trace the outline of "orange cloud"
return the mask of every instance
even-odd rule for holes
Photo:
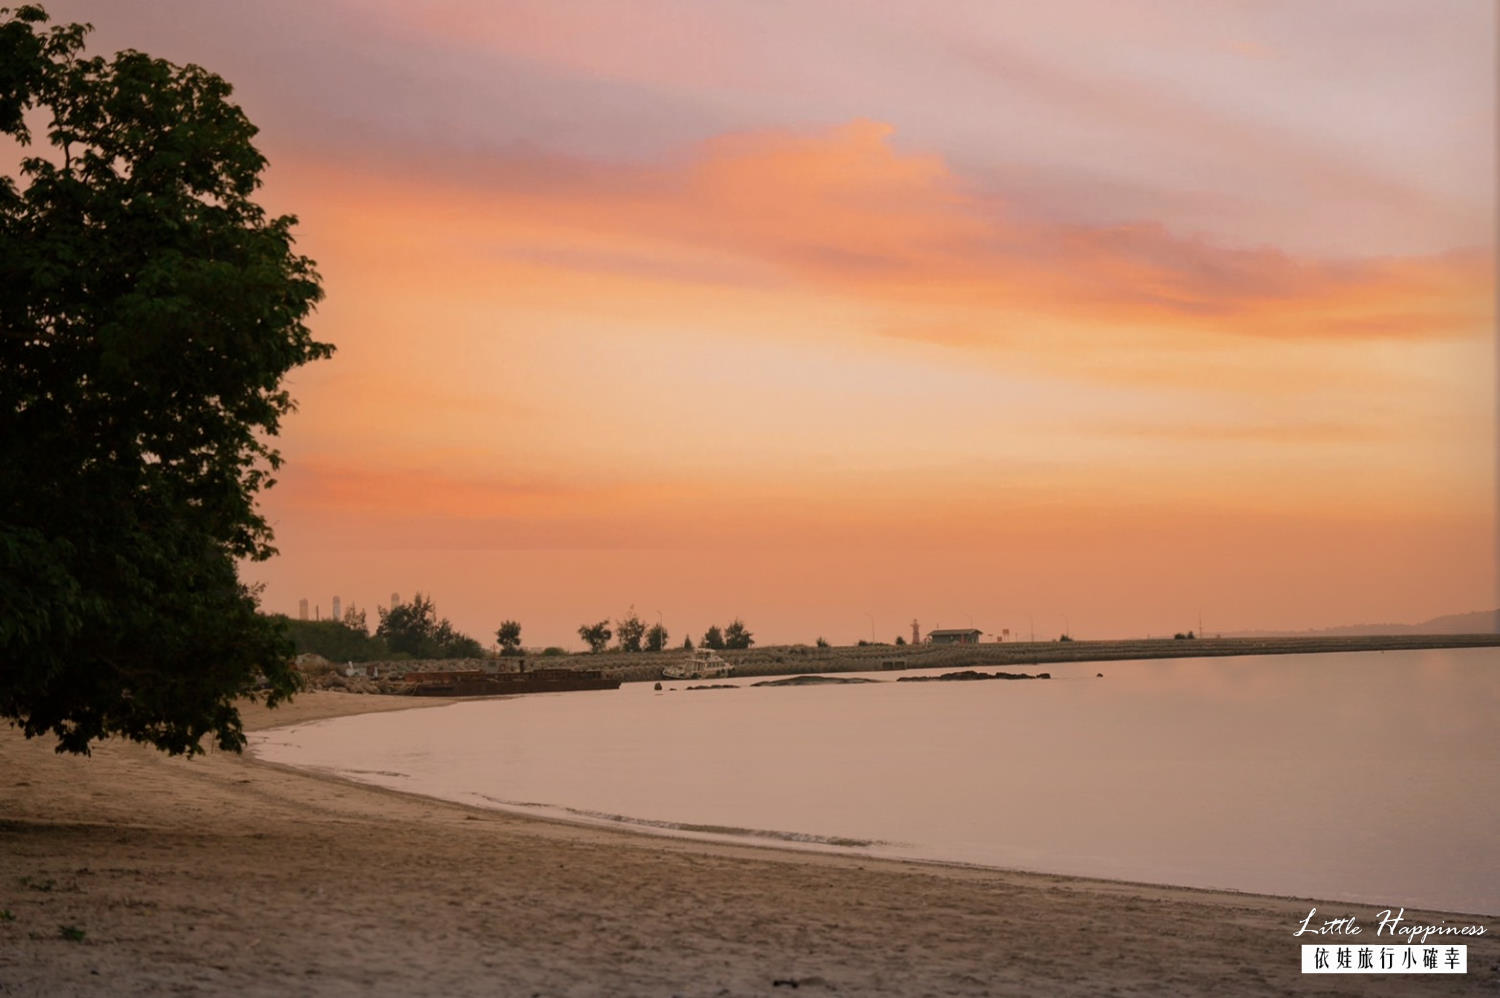
[[[651,169],[564,169],[542,176],[519,164],[442,190],[365,178],[361,202],[383,201],[386,213],[341,218],[342,237],[386,258],[387,266],[425,284],[506,283],[522,299],[549,283],[565,298],[586,290],[613,297],[689,293],[683,289],[789,286],[881,306],[900,335],[952,345],[1018,347],[1003,331],[1034,319],[1088,326],[1105,341],[1119,328],[1159,327],[1190,343],[1224,335],[1286,339],[1424,339],[1474,336],[1489,327],[1493,314],[1493,260],[1486,250],[1359,260],[1304,259],[1278,251],[1224,248],[1147,223],[1102,228],[1019,221],[1001,205],[968,191],[940,157],[897,151],[889,125],[859,121],[822,133],[762,132],[726,136],[706,143],[683,160]]]

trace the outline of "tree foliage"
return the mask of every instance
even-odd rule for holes
[[[296,654],[314,653],[334,662],[357,662],[382,661],[391,658],[391,651],[382,638],[372,636],[362,629],[355,629],[335,620],[294,620],[278,615],[278,620],[285,628],[293,642]]]
[[[506,620],[501,623],[497,631],[496,638],[502,656],[512,656],[521,654],[521,626],[519,622],[512,620]]]
[[[605,650],[613,634],[606,619],[591,625],[585,624],[578,627],[578,633],[588,646],[591,653],[599,653]]]
[[[390,608],[380,608],[376,636],[384,640],[392,652],[416,658],[479,658],[484,651],[477,640],[454,629],[449,620],[437,618],[435,605],[430,597],[417,591],[410,602],[398,602]]]
[[[659,621],[648,629],[645,636],[645,650],[652,652],[658,652],[664,649],[669,638],[669,632]]]
[[[704,634],[700,641],[700,646],[715,650],[721,650],[725,648],[725,641],[724,636],[720,629],[717,625],[711,625]]]
[[[362,635],[368,635],[368,623],[365,609],[358,609],[352,604],[345,609],[342,622],[345,627]]]
[[[641,620],[632,605],[624,618],[615,621],[617,639],[620,650],[627,652],[642,652],[642,642],[646,632],[646,626]]]
[[[245,743],[235,699],[261,689],[273,704],[298,688],[288,637],[277,620],[257,614],[256,593],[239,582],[235,562],[269,558],[273,536],[255,501],[281,462],[270,443],[293,404],[281,381],[291,369],[331,353],[303,324],[322,294],[312,261],[293,252],[292,216],[270,217],[253,199],[265,161],[251,141],[256,129],[230,99],[231,87],[213,73],[126,50],[109,58],[83,55],[87,25],[52,25],[41,7],[0,10],[0,133],[31,151],[40,124],[43,149],[0,178],[0,553],[0,714],[19,723],[28,737],[52,732],[61,751],[87,752],[92,741],[116,734],[176,753],[198,753],[204,735],[233,751]]]
[[[734,649],[741,650],[750,648],[754,643],[752,634],[747,629],[743,621],[736,617],[725,629],[723,633],[723,646],[728,649]]]

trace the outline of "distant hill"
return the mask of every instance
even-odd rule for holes
[[[1230,632],[1225,635],[1238,637],[1307,636],[1356,636],[1412,634],[1477,634],[1500,633],[1500,610],[1444,615],[1416,624],[1399,624],[1395,623],[1348,625],[1299,631],[1246,631]]]

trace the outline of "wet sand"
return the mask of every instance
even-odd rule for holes
[[[138,746],[108,743],[87,760],[62,756],[0,728],[0,995],[232,994],[241,995],[771,995],[836,992],[856,995],[1495,994],[1500,991],[1500,924],[1469,944],[1468,976],[1302,976],[1294,931],[1315,903],[1321,916],[1355,915],[1368,927],[1355,943],[1373,942],[1373,907],[698,843],[529,819],[402,795],[218,753],[192,760],[172,759]],[[312,693],[277,711],[246,709],[247,729],[413,705],[409,698]],[[1485,919],[1407,911],[1407,921],[1466,923]]]

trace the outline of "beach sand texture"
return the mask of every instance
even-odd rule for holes
[[[1466,938],[1471,971],[1465,976],[1303,977],[1292,932],[1315,903],[1321,915],[1374,914],[1365,906],[884,861],[664,839],[505,815],[323,778],[223,753],[185,761],[129,744],[105,744],[89,760],[56,756],[46,740],[30,741],[0,728],[0,913],[0,995],[764,995],[839,993],[859,995],[1500,994],[1500,938]],[[248,729],[413,705],[407,698],[313,692],[278,710],[245,709]],[[1484,922],[1408,910],[1408,921]]]

